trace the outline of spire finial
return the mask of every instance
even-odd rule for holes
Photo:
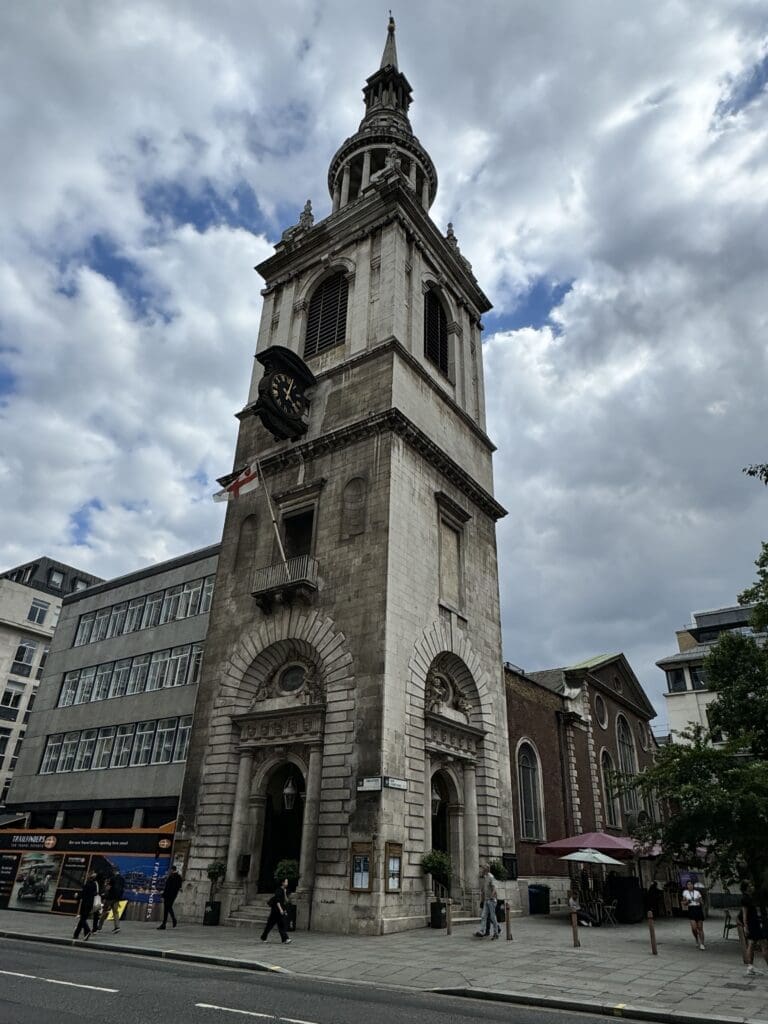
[[[395,21],[391,9],[389,13],[388,32],[380,67],[383,68],[390,66],[398,68],[397,54],[395,40]]]

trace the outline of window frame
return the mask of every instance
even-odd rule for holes
[[[530,738],[524,737],[518,742],[515,762],[517,775],[520,833],[520,840],[525,841],[541,841],[545,839],[543,784],[541,762],[536,746]],[[528,820],[526,809],[526,789],[530,790],[533,814],[530,819],[533,828],[528,828]],[[525,768],[529,782],[528,786],[524,785],[522,758],[528,756],[528,750],[532,756],[532,763]]]
[[[303,359],[308,360],[346,344],[349,312],[349,274],[344,270],[334,268],[315,283],[307,300],[303,337]],[[333,312],[325,308],[325,302],[336,304]],[[330,294],[332,284],[337,287],[336,297]],[[330,341],[323,341],[325,336],[334,338]]]
[[[373,844],[369,842],[353,842],[350,846],[349,877],[350,892],[371,892],[373,887],[374,865]],[[355,885],[357,874],[367,876],[366,884]],[[366,862],[366,867],[357,872],[355,863],[358,859]]]

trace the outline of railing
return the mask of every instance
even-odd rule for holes
[[[303,585],[316,590],[318,575],[318,560],[308,555],[302,555],[257,569],[253,577],[252,590],[253,596],[280,590],[285,588]]]

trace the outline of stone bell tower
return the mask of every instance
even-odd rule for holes
[[[188,879],[204,895],[206,864],[219,859],[228,865],[222,900],[225,918],[259,920],[279,862],[298,861],[298,928],[370,934],[423,926],[430,882],[420,864],[432,847],[451,856],[451,896],[472,899],[480,860],[514,850],[500,628],[495,523],[505,512],[493,497],[492,444],[486,435],[480,317],[490,307],[450,226],[444,235],[428,216],[437,188],[437,171],[410,125],[411,86],[397,64],[394,21],[390,20],[381,66],[364,84],[365,116],[331,161],[328,177],[333,212],[316,224],[309,205],[257,270],[266,282],[250,400],[242,411],[233,471],[221,484],[254,477],[260,484],[228,505],[182,808],[191,843]]]

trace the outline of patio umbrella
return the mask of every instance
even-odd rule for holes
[[[601,852],[593,849],[584,849],[566,855],[560,858],[562,860],[585,863],[596,864],[605,864],[622,866],[623,862]]]
[[[536,853],[542,855],[559,856],[585,849],[592,849],[621,860],[631,860],[635,855],[635,843],[632,838],[624,836],[615,836],[600,832],[589,832],[546,843],[536,847]]]

